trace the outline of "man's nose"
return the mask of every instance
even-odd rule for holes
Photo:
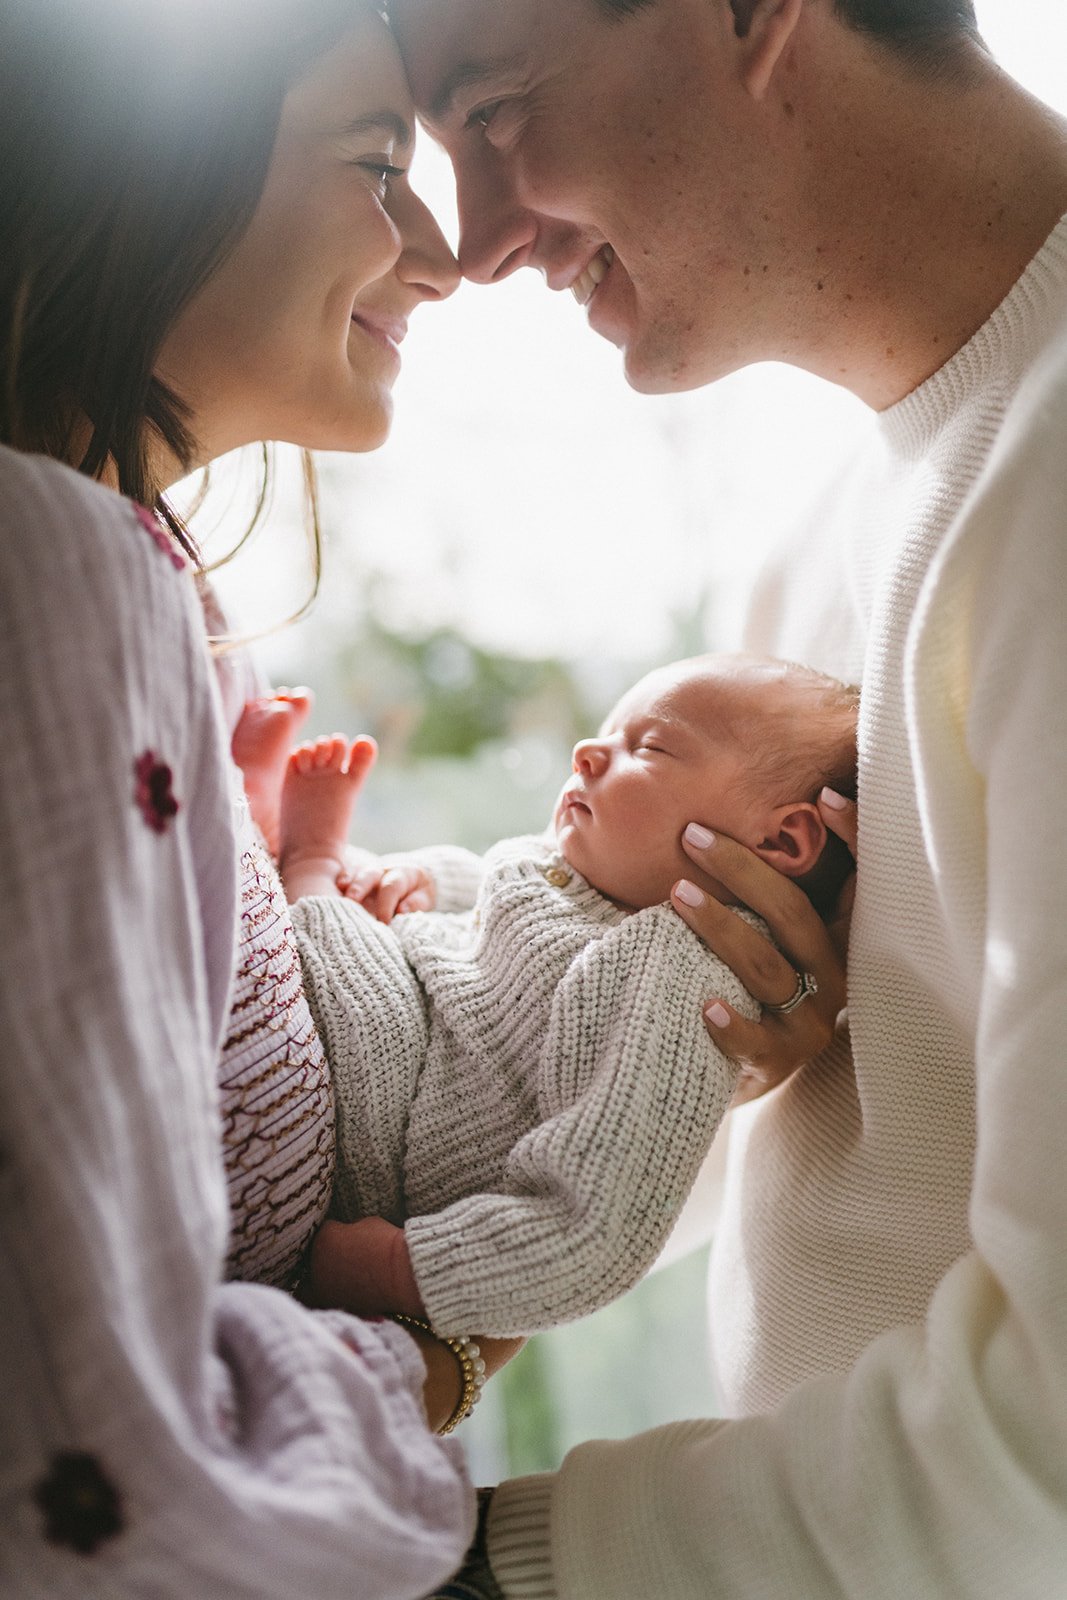
[[[458,174],[457,195],[460,226],[459,261],[463,276],[477,283],[490,284],[501,280],[530,261],[537,239],[537,218],[519,202],[503,162],[486,163],[476,172]]]
[[[595,776],[601,772],[606,764],[608,757],[607,749],[602,741],[590,739],[581,741],[575,745],[573,753],[573,768],[576,773]]]

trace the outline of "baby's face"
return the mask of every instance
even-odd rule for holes
[[[788,693],[788,681],[759,667],[725,657],[677,663],[649,674],[621,699],[597,736],[574,747],[573,773],[558,798],[553,820],[562,856],[596,888],[625,907],[641,908],[668,900],[673,884],[682,876],[697,878],[696,868],[679,841],[687,823],[696,822],[753,846],[760,840],[763,819],[750,776],[754,749],[745,732],[756,729],[768,695]],[[729,898],[721,887],[705,876],[698,881],[725,900]]]

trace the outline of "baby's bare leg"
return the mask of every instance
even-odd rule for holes
[[[305,895],[335,894],[357,796],[377,754],[375,742],[363,735],[351,744],[340,734],[299,745],[289,756],[281,796],[279,865],[287,896],[291,901]]]
[[[233,736],[231,753],[242,773],[252,815],[273,855],[277,855],[279,847],[279,811],[287,760],[295,738],[306,719],[312,703],[311,691],[302,688],[291,690],[280,688],[274,694],[249,701],[245,706]]]

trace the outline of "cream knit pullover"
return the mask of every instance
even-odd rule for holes
[[[189,571],[176,570],[168,542],[117,495],[52,462],[0,450],[0,868],[3,1091],[0,1101],[0,1595],[19,1600],[145,1600],[413,1600],[451,1570],[469,1539],[474,1515],[459,1448],[428,1433],[421,1408],[422,1360],[400,1329],[334,1313],[310,1313],[273,1288],[221,1282],[228,1224],[215,1070],[230,1004],[239,910],[232,776],[200,611]]]
[[[293,907],[307,991],[333,1073],[337,1119],[336,1216],[384,1215],[404,1225],[414,1271],[429,1319],[440,1333],[527,1334],[590,1312],[627,1290],[651,1266],[682,1206],[732,1093],[736,1071],[712,1045],[702,1022],[702,1001],[719,994],[750,1016],[759,1010],[734,977],[666,904],[627,914],[596,892],[542,839],[506,840],[489,852],[473,912],[409,914],[384,928],[349,900],[309,897]]]
[[[848,635],[869,631],[860,714],[860,874],[848,973],[853,1057],[842,1047],[746,1112],[732,1132],[730,1178],[710,1287],[715,1350],[737,1421],[673,1425],[623,1443],[579,1446],[556,1475],[499,1490],[489,1525],[490,1550],[507,1595],[586,1600],[778,1600],[1058,1600],[1067,1593],[1067,873],[1062,811],[1067,782],[1067,221],[1063,222],[988,323],[943,369],[880,419],[874,449],[827,509],[842,549],[850,544],[849,597],[817,570],[805,601],[774,593],[777,626],[750,635],[752,642],[848,671]]]

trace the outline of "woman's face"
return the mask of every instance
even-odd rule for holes
[[[286,96],[264,191],[247,232],[175,323],[162,348],[156,372],[190,405],[202,462],[244,443],[272,438],[326,450],[370,450],[385,440],[392,417],[392,393],[408,316],[420,301],[448,296],[458,283],[458,267],[433,218],[407,184],[414,125],[409,91],[391,34],[378,16],[367,13],[337,45],[311,65]]]

